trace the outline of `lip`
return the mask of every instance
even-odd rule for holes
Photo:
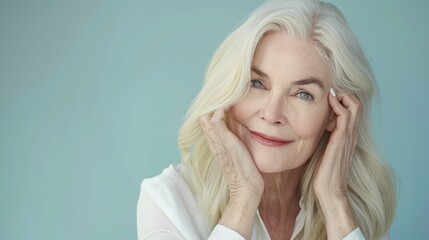
[[[294,141],[291,141],[279,138],[270,136],[257,132],[249,130],[250,133],[252,137],[253,138],[258,142],[263,145],[273,147],[278,147],[286,145]]]

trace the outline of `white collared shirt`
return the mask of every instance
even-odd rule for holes
[[[236,232],[226,227],[219,224],[212,230],[197,203],[192,192],[179,170],[180,165],[177,167],[171,166],[167,168],[159,175],[152,178],[146,179],[142,182],[140,196],[137,205],[137,227],[139,240],[158,240],[207,239],[215,240],[219,239],[244,240],[242,236]],[[257,215],[252,232],[252,240],[269,240],[270,238],[267,230],[257,210]],[[298,233],[302,230],[304,223],[304,217],[303,202],[302,198],[299,204],[301,209],[297,217],[291,239],[294,239]],[[357,228],[346,236],[343,240],[365,240],[359,228]]]

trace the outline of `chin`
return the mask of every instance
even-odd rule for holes
[[[300,167],[305,164],[306,161],[295,161],[291,162],[291,159],[284,159],[286,158],[277,159],[274,157],[270,158],[268,154],[264,155],[269,157],[263,157],[263,158],[256,156],[252,156],[254,160],[254,162],[260,173],[280,173],[288,170],[292,170]],[[273,159],[271,160],[266,160],[268,159]]]
[[[254,157],[254,162],[260,173],[277,173],[282,172],[286,170],[291,169],[283,163],[284,164],[279,164],[279,161],[284,161],[286,160],[272,161],[268,161],[265,159],[267,158],[258,160],[257,156],[255,159]]]

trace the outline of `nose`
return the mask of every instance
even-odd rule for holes
[[[286,124],[287,120],[285,112],[286,112],[286,103],[284,98],[280,96],[276,96],[272,95],[271,96],[267,96],[266,102],[263,106],[263,108],[261,112],[261,119],[265,121],[271,125],[282,125]]]

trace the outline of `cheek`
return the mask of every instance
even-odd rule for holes
[[[231,107],[227,112],[227,125],[228,127],[233,133],[238,134],[238,130],[240,125],[245,125],[246,121],[249,117],[251,114],[251,104],[247,101],[243,100],[236,104]]]
[[[288,114],[289,118],[289,122],[290,126],[296,135],[301,138],[305,139],[309,139],[321,136],[325,130],[329,113],[328,109],[318,107],[310,106],[301,106],[298,108],[291,108],[292,112]]]
[[[232,106],[230,108],[227,113],[231,119],[236,121],[237,122],[243,122],[245,121],[255,114],[257,109],[254,99],[248,96],[244,98],[244,99]]]

